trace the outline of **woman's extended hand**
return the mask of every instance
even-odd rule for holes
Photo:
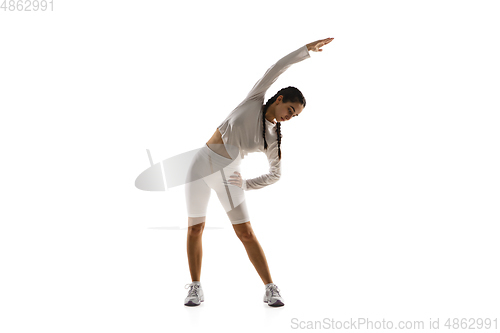
[[[317,51],[322,51],[321,47],[331,42],[334,38],[325,38],[327,39],[320,40],[307,44],[307,49],[310,51],[319,52]]]
[[[226,182],[223,183],[226,185],[235,185],[241,188],[242,188],[243,184],[243,178],[242,180],[241,175],[238,171],[233,172],[237,175],[232,175],[229,177],[233,179],[230,179]]]

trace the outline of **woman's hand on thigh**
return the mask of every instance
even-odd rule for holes
[[[227,185],[234,185],[239,187],[242,188],[243,184],[243,180],[240,173],[237,171],[235,171],[233,176],[232,174],[226,183],[225,181],[224,184]]]

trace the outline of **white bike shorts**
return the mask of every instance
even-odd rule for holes
[[[188,180],[185,185],[185,196],[186,200],[188,217],[192,218],[189,223],[189,226],[205,222],[207,208],[212,189],[215,191],[232,224],[238,224],[250,221],[249,215],[245,199],[245,191],[237,185],[227,185],[223,183],[229,181],[231,175],[236,175],[235,171],[240,172],[241,158],[239,154],[233,159],[229,159],[214,152],[206,145],[198,151],[193,159],[191,164],[188,169]]]

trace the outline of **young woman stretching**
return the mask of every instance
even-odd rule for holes
[[[284,306],[284,301],[272,280],[265,255],[252,229],[243,191],[263,188],[278,181],[281,174],[281,123],[300,115],[306,105],[305,98],[296,87],[288,87],[280,90],[264,104],[264,97],[267,90],[285,70],[293,64],[310,57],[309,51],[322,51],[321,47],[331,42],[334,38],[327,38],[310,43],[285,56],[267,70],[263,77],[258,81],[247,96],[218,127],[213,135],[203,148],[197,152],[188,171],[185,192],[188,216],[187,252],[192,283],[185,286],[189,291],[184,304],[188,306],[196,306],[205,300],[200,280],[202,257],[202,234],[204,229],[207,207],[212,188],[214,189],[232,224],[236,234],[243,244],[251,261],[265,285],[264,301],[270,306]],[[240,172],[241,159],[249,153],[258,151],[265,153],[269,161],[270,173],[252,179],[242,179]]]

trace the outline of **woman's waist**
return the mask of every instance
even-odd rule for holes
[[[227,151],[223,142],[210,142],[210,141],[206,143],[206,145],[211,151],[220,156],[229,159],[233,159]]]
[[[226,158],[231,159],[230,155],[225,148],[224,143],[222,139],[222,136],[218,128],[217,128],[213,135],[212,136],[206,143],[206,144],[210,150],[211,150],[217,154]]]

